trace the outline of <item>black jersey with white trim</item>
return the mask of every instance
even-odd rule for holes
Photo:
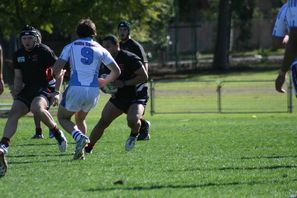
[[[25,50],[24,48],[21,48],[14,53],[14,59],[13,57],[14,67],[16,69],[20,69],[22,73],[23,81],[25,85],[25,86],[36,87],[46,87],[48,86],[48,82],[46,76],[46,69],[54,64],[57,59],[57,58],[54,52],[47,46],[43,44],[37,44],[30,52]]]

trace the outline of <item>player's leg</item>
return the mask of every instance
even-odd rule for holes
[[[87,114],[84,113],[86,112],[81,111],[76,113],[75,114],[75,122],[79,130],[84,134],[88,133],[87,132],[87,126],[85,118],[86,118]]]
[[[41,96],[39,96],[34,98],[31,104],[31,111],[34,115],[38,116],[43,123],[51,130],[54,135],[54,136],[58,143],[59,149],[61,152],[65,152],[67,148],[67,140],[64,134],[61,130],[60,131],[57,124],[54,120],[52,116],[48,110],[48,101],[45,97]]]
[[[33,117],[35,126],[35,133],[32,138],[35,139],[43,139],[44,137],[42,133],[41,122],[41,121],[38,116],[34,115]]]
[[[89,153],[91,152],[93,148],[97,141],[101,138],[103,134],[105,129],[111,124],[114,119],[115,119],[123,113],[123,111],[115,106],[114,104],[109,101],[108,101],[102,111],[100,120],[97,123],[93,129],[90,135],[90,142],[86,148],[85,149],[86,152]]]
[[[63,98],[60,104],[58,111],[58,118],[60,123],[67,132],[71,134],[73,138],[76,142],[76,146],[75,151],[73,157],[74,160],[80,159],[84,159],[84,148],[89,141],[89,138],[78,128],[76,124],[71,121],[71,117],[76,113],[79,112],[78,114],[81,120],[85,120],[88,113],[97,103],[99,92],[98,88],[92,87],[68,87],[63,95]]]
[[[151,124],[150,121],[144,119],[144,117],[143,117],[139,120],[141,121],[141,125],[138,138],[137,140],[139,141],[144,140],[150,140],[150,128]]]
[[[29,112],[29,109],[27,105],[21,101],[17,100],[15,100],[9,113],[8,117],[4,130],[2,138],[0,142],[0,177],[5,175],[8,167],[7,162],[5,158],[5,154],[7,154],[10,143],[10,139],[12,138],[16,131],[18,123],[18,120]]]
[[[128,151],[134,148],[139,132],[141,125],[141,119],[145,109],[143,105],[141,104],[133,103],[129,108],[127,112],[127,121],[129,128],[130,126],[131,132],[129,137],[127,140],[125,147],[126,151]]]
[[[144,119],[145,109],[141,118],[141,126],[139,131],[139,135],[137,139],[138,140],[149,140],[150,138],[150,127],[151,123],[147,120]],[[143,91],[139,92],[138,95],[137,103],[142,104],[144,107],[145,108],[149,97],[148,96],[147,89],[143,89]]]

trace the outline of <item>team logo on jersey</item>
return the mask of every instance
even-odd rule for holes
[[[20,63],[25,62],[25,57],[23,56],[19,57],[17,57],[17,62]]]

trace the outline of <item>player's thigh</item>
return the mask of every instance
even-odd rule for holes
[[[76,122],[83,122],[86,118],[86,117],[88,114],[88,112],[78,111],[80,112],[76,112],[75,114],[75,118]]]
[[[58,111],[57,115],[58,119],[70,119],[75,112],[69,111],[64,107],[61,105],[59,105]]]
[[[47,109],[49,106],[48,100],[45,97],[41,96],[37,96],[39,97],[35,97],[32,102],[31,105],[31,109],[32,111],[36,110],[34,111],[41,109]]]
[[[19,118],[25,115],[29,112],[29,109],[25,103],[19,100],[14,100],[13,104],[12,105],[11,110],[9,112],[8,118]]]
[[[101,113],[101,120],[105,121],[106,122],[110,122],[117,118],[118,117],[124,112],[118,108],[113,104],[109,101],[108,101],[104,107]]]
[[[138,120],[142,117],[143,114],[145,109],[144,105],[135,103],[133,104],[132,104],[129,108],[127,112],[127,119],[128,121],[131,120],[137,121]]]

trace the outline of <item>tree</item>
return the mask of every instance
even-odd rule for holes
[[[229,0],[220,0],[219,5],[219,9],[217,35],[216,40],[214,57],[213,64],[213,68],[220,70],[224,70],[228,67],[229,63],[229,44],[230,40],[231,20],[231,1]]]
[[[45,0],[41,1],[37,0],[11,0],[9,1],[0,1],[0,22],[1,26],[0,33],[0,37],[4,38],[8,38],[12,35],[16,34],[25,24],[31,24],[38,28],[51,34],[56,30],[63,34],[67,35],[73,33],[75,25],[76,25],[79,19],[89,17],[95,22],[99,35],[115,32],[119,21],[125,19],[132,23],[132,28],[142,30],[136,33],[142,35],[141,40],[148,39],[150,31],[153,27],[149,25],[162,22],[166,23],[167,19],[171,17],[172,11],[173,0],[149,0],[135,1],[131,0],[121,1],[99,0],[88,0],[87,2],[83,0]],[[163,28],[166,26],[158,26]]]

